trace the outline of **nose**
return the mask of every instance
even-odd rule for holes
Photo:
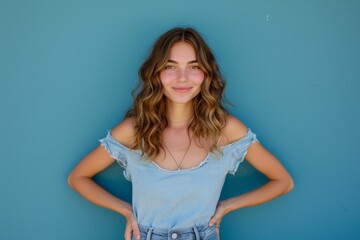
[[[178,74],[178,80],[181,81],[186,81],[187,79],[187,69],[185,68],[181,69],[180,67]]]

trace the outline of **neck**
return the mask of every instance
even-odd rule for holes
[[[168,126],[171,127],[180,128],[185,127],[187,128],[193,116],[193,107],[192,103],[180,104],[175,103],[168,101],[167,102],[167,110],[166,115],[167,113]]]

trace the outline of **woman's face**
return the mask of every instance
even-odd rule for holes
[[[172,102],[181,104],[188,103],[197,95],[198,95],[201,89],[201,85],[204,79],[204,73],[199,67],[196,57],[195,51],[193,47],[189,44],[185,42],[178,42],[174,43],[170,50],[170,56],[168,61],[164,70],[161,71],[160,76],[164,91],[164,95]]]

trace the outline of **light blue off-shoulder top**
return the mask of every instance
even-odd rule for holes
[[[224,182],[227,174],[235,174],[240,163],[244,160],[248,147],[253,143],[258,141],[256,136],[249,128],[244,137],[228,145],[222,147],[223,154],[218,157],[209,153],[206,157],[199,165],[189,169],[174,171],[170,171],[162,168],[154,162],[141,157],[141,151],[129,149],[111,136],[111,132],[109,129],[106,137],[99,140],[102,146],[104,146],[108,152],[119,164],[124,169],[123,172],[126,179],[132,182],[132,203],[134,214],[138,223],[145,226],[169,229],[187,227],[208,223],[215,212]]]

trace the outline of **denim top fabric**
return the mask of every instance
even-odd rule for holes
[[[145,226],[169,229],[187,227],[203,224],[209,222],[215,211],[227,173],[235,174],[240,163],[244,160],[248,147],[253,143],[258,141],[255,134],[249,128],[244,137],[228,145],[222,147],[223,155],[215,156],[209,153],[203,161],[198,165],[189,169],[174,171],[167,170],[162,168],[153,161],[142,158],[140,150],[133,150],[128,148],[112,137],[109,129],[106,137],[99,140],[101,144],[118,163],[124,170],[123,172],[126,179],[132,182],[132,203],[134,214],[138,223]]]

